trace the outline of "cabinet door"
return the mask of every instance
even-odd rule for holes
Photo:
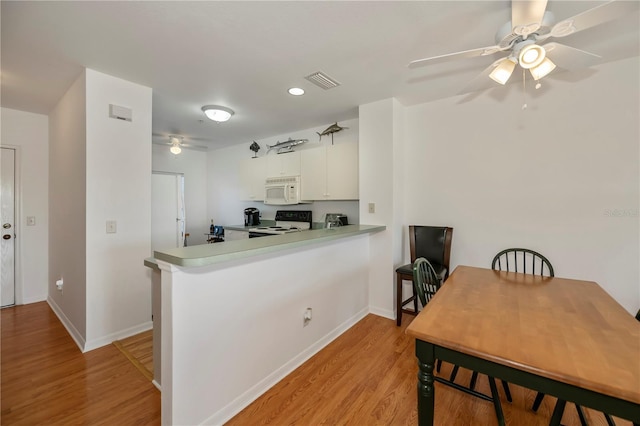
[[[301,169],[300,165],[301,163],[301,159],[300,152],[294,152],[279,154],[271,154],[266,156],[267,162],[267,177],[294,176],[300,175]]]
[[[327,199],[336,200],[354,200],[359,198],[358,183],[358,145],[355,143],[345,143],[336,145],[327,145],[327,155]]]
[[[322,148],[304,150],[300,152],[301,156],[301,199],[306,201],[317,200],[322,200],[326,198],[326,150],[323,146]]]
[[[241,196],[243,200],[261,201],[264,200],[264,192],[266,173],[266,157],[258,157],[256,158],[248,158],[241,161],[240,166],[241,189],[242,191]]]

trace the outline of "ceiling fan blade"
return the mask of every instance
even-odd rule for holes
[[[563,20],[554,25],[551,31],[550,35],[557,38],[566,36],[621,17],[632,12],[637,11],[640,7],[640,2],[636,1],[618,1],[614,0],[591,9],[569,18]]]
[[[490,55],[510,47],[503,48],[496,46],[486,47],[463,51],[415,60],[409,63],[408,68],[414,68],[429,65],[465,58],[484,56]]]
[[[512,0],[512,29],[515,34],[526,36],[536,31],[540,27],[547,5],[547,0]]]
[[[552,42],[544,45],[548,57],[558,66],[567,70],[572,70],[584,68],[594,65],[600,62],[601,56],[568,46],[558,43]]]
[[[506,57],[493,62],[490,66],[485,69],[476,77],[466,85],[459,91],[456,93],[459,95],[472,92],[484,90],[496,87],[501,87],[499,83],[494,82],[489,76],[494,69],[503,61],[509,59]]]

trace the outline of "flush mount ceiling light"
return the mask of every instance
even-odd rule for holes
[[[209,119],[218,122],[225,122],[229,120],[234,113],[234,111],[229,108],[221,106],[213,105],[207,105],[202,107],[202,110]]]
[[[293,87],[288,89],[288,93],[294,96],[299,96],[304,95],[305,91],[301,88],[295,87]]]

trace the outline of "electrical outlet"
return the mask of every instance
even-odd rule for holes
[[[368,206],[368,210],[370,214],[374,214],[375,212],[375,203],[369,203]]]
[[[63,291],[63,287],[64,283],[62,278],[58,280],[57,279],[56,284],[57,290],[62,292]]]
[[[307,308],[304,313],[303,318],[303,326],[307,326],[308,325],[312,318],[312,308]]]

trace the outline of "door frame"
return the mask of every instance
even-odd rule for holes
[[[22,246],[21,242],[22,230],[21,211],[22,213],[22,186],[21,181],[22,159],[21,146],[6,144],[0,144],[0,148],[5,148],[14,150],[14,205],[14,225],[16,237],[14,239],[14,277],[15,305],[23,305],[22,267]],[[48,245],[48,234],[45,239]],[[46,268],[48,269],[48,258]]]
[[[176,184],[178,176],[182,178],[182,186],[179,192],[179,196],[183,199],[181,201],[182,209],[182,230],[181,235],[177,236],[177,243],[179,248],[184,247],[184,244],[186,232],[186,206],[184,186],[184,173],[180,172],[171,172],[156,170],[152,170],[152,180],[154,174],[159,175],[163,175],[172,176],[176,178]],[[152,235],[153,233],[153,229],[151,229]],[[180,203],[180,199],[178,202]],[[153,199],[152,204],[153,206]],[[153,222],[152,225],[153,228]]]

